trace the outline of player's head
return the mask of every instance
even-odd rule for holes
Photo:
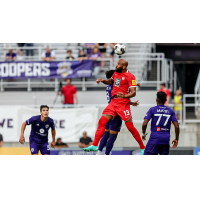
[[[105,72],[106,76],[107,79],[111,78],[113,75],[115,71],[116,70],[110,70]]]
[[[126,60],[122,59],[120,59],[117,64],[116,67],[116,72],[123,73],[127,70],[128,64],[128,62]]]
[[[164,105],[167,100],[167,96],[165,92],[159,91],[161,92],[157,92],[157,100],[156,98],[157,104],[162,105]]]
[[[48,118],[49,112],[49,107],[46,105],[41,105],[40,108],[40,112],[42,116],[46,118],[47,116]]]
[[[160,84],[160,88],[163,89],[166,87],[165,83],[161,83],[163,84]]]
[[[68,78],[69,79],[65,79],[67,85],[71,85],[72,80]]]

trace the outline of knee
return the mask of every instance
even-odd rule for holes
[[[103,125],[101,126],[107,125],[105,124],[109,121],[108,120],[106,117],[102,116],[99,121],[99,125]]]
[[[117,138],[118,134],[110,134],[109,140],[115,141]]]

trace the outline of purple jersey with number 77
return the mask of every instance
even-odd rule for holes
[[[177,119],[175,113],[173,110],[165,106],[159,105],[149,109],[149,110],[144,118],[149,120],[152,119],[151,124],[151,135],[149,141],[149,143],[154,144],[160,144],[162,145],[169,144],[170,140],[170,133],[171,123],[178,120]]]

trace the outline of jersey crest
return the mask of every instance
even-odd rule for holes
[[[116,78],[115,82],[115,86],[119,87],[121,80],[122,79]]]

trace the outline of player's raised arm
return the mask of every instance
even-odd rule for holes
[[[102,82],[103,83],[106,85],[110,85],[114,83],[114,80],[111,78],[104,80],[100,78],[99,78],[95,81],[98,83]]]
[[[21,133],[19,141],[21,144],[24,144],[25,140],[24,136],[24,132],[26,127],[26,122],[27,121],[23,122],[21,129]]]
[[[180,132],[178,121],[173,121],[175,122],[171,122],[174,124],[175,130],[175,136],[176,134],[175,140],[172,141],[173,147],[174,148],[176,148],[178,145],[179,136]]]

